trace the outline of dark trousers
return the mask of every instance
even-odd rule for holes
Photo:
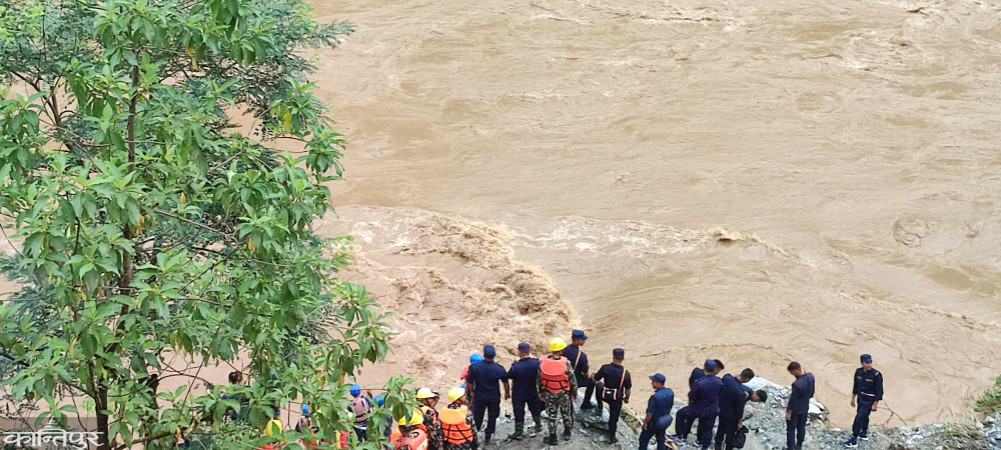
[[[675,420],[676,434],[679,438],[684,439],[690,434],[693,423],[697,416],[694,409],[690,406],[685,406],[677,412]]]
[[[617,427],[619,420],[623,404],[623,400],[616,400],[608,403],[609,413],[609,420],[608,424],[609,436],[614,438],[617,431]]]
[[[485,431],[485,436],[491,436],[494,432],[496,428],[496,422],[500,412],[500,400],[492,401],[480,401],[477,397],[473,403],[474,424],[477,431],[481,430],[485,412],[487,413],[488,419],[487,427]]]
[[[363,428],[355,425],[354,430],[359,442],[363,442],[367,440],[367,428]],[[358,425],[365,427],[367,427],[367,421]]]
[[[595,391],[595,383],[589,379],[578,379],[578,386],[585,387],[585,391],[584,396],[582,400],[581,406],[581,410],[587,410],[592,408],[590,403]],[[600,402],[600,399],[597,400]]]
[[[708,412],[704,411],[698,411],[690,406],[686,406],[678,411],[676,418],[676,434],[683,439],[689,435],[693,424],[696,419],[699,421],[697,429],[697,441],[701,446],[706,447],[712,444],[713,434],[713,430],[717,416],[715,411]]]
[[[860,395],[859,397],[857,413],[852,427],[853,435],[856,438],[868,432],[869,418],[872,411],[872,406],[874,402],[871,397]]]
[[[642,430],[639,436],[639,450],[647,450],[651,438],[656,438],[657,446],[657,450],[666,450],[665,435],[666,429],[654,429],[654,425],[650,424],[647,429]]]
[[[724,449],[729,450],[735,449],[732,443],[737,431],[738,419],[734,417],[719,416],[719,421],[715,438],[715,449],[718,450]]]
[[[535,395],[527,400],[512,399],[514,414],[515,423],[524,423],[525,419],[525,406],[527,405],[534,421],[541,421],[541,413],[544,408],[543,402]]]
[[[787,421],[787,448],[790,450],[796,449],[802,446],[805,439],[806,430],[806,426],[808,419],[808,415],[807,411],[802,413],[793,413],[791,419]]]

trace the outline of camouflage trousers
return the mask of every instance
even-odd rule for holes
[[[565,433],[572,429],[572,416],[571,407],[572,403],[569,391],[556,394],[546,392],[543,394],[546,407],[547,425],[548,431],[550,435],[557,435],[557,417],[562,416]]]

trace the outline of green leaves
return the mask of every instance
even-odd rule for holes
[[[342,381],[353,376],[363,364],[386,357],[390,332],[363,287],[339,282],[334,275],[346,259],[339,249],[312,233],[312,222],[330,210],[330,190],[321,183],[341,177],[342,135],[331,129],[324,108],[305,79],[312,66],[295,51],[307,45],[333,45],[352,28],[344,23],[317,25],[302,0],[201,0],[190,2],[135,0],[29,0],[0,10],[0,82],[15,75],[34,91],[24,97],[0,87],[0,213],[14,217],[23,256],[9,268],[26,287],[13,303],[0,305],[0,359],[19,368],[0,372],[0,384],[9,387],[14,405],[46,401],[54,416],[71,412],[60,403],[68,394],[109,422],[104,436],[126,443],[151,436],[150,448],[170,447],[176,434],[212,433],[216,447],[235,447],[261,440],[258,426],[272,414],[272,406],[308,398],[325,435],[350,428]],[[251,384],[237,389],[246,403],[225,400],[194,371],[177,370],[170,357],[192,364],[229,364],[244,367]],[[409,411],[404,379],[391,379],[388,406],[395,414]],[[264,123],[259,134],[241,135],[230,120],[242,110]],[[301,142],[300,157],[271,148],[273,139]],[[238,409],[247,422],[222,421],[227,408]],[[171,376],[179,387],[166,390],[156,383]]]

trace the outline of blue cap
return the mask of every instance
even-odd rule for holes
[[[574,339],[578,339],[587,340],[587,337],[583,330],[576,329],[572,331],[572,338]]]
[[[304,403],[302,406],[301,410],[303,415],[308,415],[310,414],[309,405]]]
[[[386,393],[379,393],[375,398],[377,405],[382,406],[384,405],[386,397]]]
[[[616,359],[624,359],[624,349],[620,348],[616,348],[614,349],[613,350],[613,358]]]
[[[531,351],[531,347],[530,344],[522,342],[523,343],[519,343],[517,348],[519,352],[527,353]]]
[[[666,378],[663,374],[659,373],[654,374],[649,377],[652,381],[654,381],[658,382],[662,384],[666,383]]]
[[[478,362],[483,361],[483,357],[480,353],[474,353],[470,356],[469,360],[470,364],[473,364]]]
[[[495,357],[496,353],[496,352],[495,348],[491,345],[485,345],[483,349],[483,357],[486,358],[491,358]]]
[[[704,364],[704,368],[710,371],[715,371],[716,367],[716,362],[712,359],[707,359]]]
[[[862,354],[860,357],[860,361],[866,363],[872,363],[872,359],[871,355],[867,354]]]
[[[463,382],[460,387],[464,389],[466,389],[466,384],[467,383]]]
[[[358,396],[360,395],[362,391],[362,387],[358,384],[354,384],[350,387],[350,391],[349,391],[352,396]]]

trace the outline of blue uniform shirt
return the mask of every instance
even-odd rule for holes
[[[813,373],[805,373],[804,375],[797,378],[792,385],[791,393],[788,401],[787,410],[791,411],[795,414],[808,413],[809,411],[810,399],[814,396],[815,390],[815,379]]]
[[[512,399],[520,401],[527,401],[537,397],[538,393],[537,378],[540,365],[540,361],[535,358],[523,358],[513,364],[509,370],[507,375],[513,384],[512,389]]]
[[[674,393],[671,389],[662,387],[653,394],[648,401],[648,406],[646,412],[652,414],[652,420],[656,420],[658,418],[667,415],[669,416],[674,403]]]
[[[713,414],[718,413],[719,404],[722,387],[722,381],[714,374],[705,374],[695,382],[689,394],[690,404],[695,410],[701,414]]]
[[[872,369],[867,372],[860,367],[855,372],[853,389],[852,393],[858,396],[859,401],[881,401],[883,397],[883,378],[878,370]]]
[[[467,382],[472,384],[474,395],[474,401],[479,402],[495,402],[500,401],[501,397],[500,390],[500,380],[507,380],[507,371],[500,365],[492,361],[485,360],[474,364],[470,368],[467,377]]]
[[[578,386],[587,386],[590,381],[588,377],[589,365],[587,356],[577,345],[568,345],[563,351],[563,356],[569,360],[574,369],[573,371],[577,379]]]
[[[747,397],[745,388],[736,377],[728,374],[722,378],[722,390],[719,401],[719,416],[722,418],[742,419]]]

